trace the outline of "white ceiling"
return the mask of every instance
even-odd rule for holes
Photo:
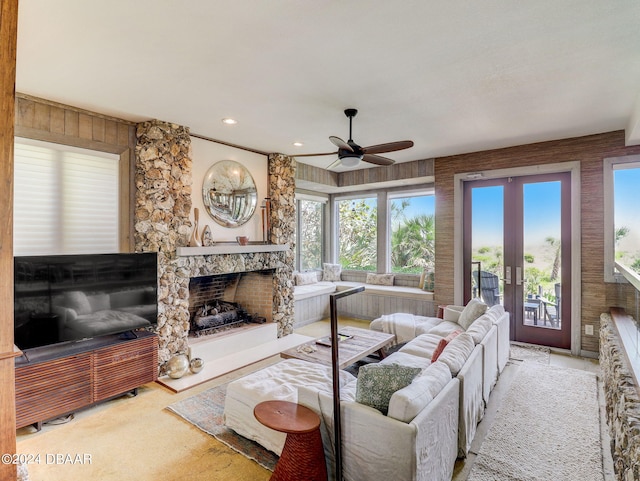
[[[155,118],[188,126],[193,133],[267,152],[302,153],[335,151],[327,136],[348,137],[348,122],[342,111],[349,106],[360,109],[354,123],[353,139],[362,146],[408,139],[415,141],[414,148],[387,155],[399,162],[624,129],[630,143],[640,143],[640,3],[636,0],[483,0],[472,2],[458,0],[400,1],[378,0],[20,0],[16,91],[134,121]],[[299,158],[304,162],[325,168],[335,157]],[[221,118],[233,117],[240,123],[226,127]],[[305,143],[302,148],[293,147],[294,140]]]

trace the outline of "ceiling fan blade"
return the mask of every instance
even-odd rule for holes
[[[337,159],[327,167],[326,166],[326,170],[330,170],[335,167],[336,167],[341,164],[341,159],[339,158]]]
[[[365,154],[376,154],[402,150],[410,148],[414,145],[414,141],[406,140],[404,141],[400,141],[381,144],[371,146],[367,147],[363,147],[362,150]]]
[[[295,154],[289,155],[292,157],[315,157],[319,156],[336,155],[339,153],[337,152],[326,152],[322,153],[302,154]]]
[[[331,136],[330,135],[329,140],[340,149],[349,151],[350,152],[354,152],[354,150],[350,144],[335,136]]]
[[[364,154],[362,158],[362,160],[373,164],[385,166],[391,165],[395,163],[395,161],[391,159],[384,157],[376,155],[370,154]]]

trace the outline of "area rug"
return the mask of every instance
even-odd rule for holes
[[[549,364],[550,354],[550,350],[548,347],[527,345],[510,344],[510,359],[514,360],[530,362],[534,362],[542,364]]]
[[[227,385],[224,384],[172,404],[166,408],[210,435],[214,436],[219,441],[241,454],[255,461],[266,469],[273,471],[278,460],[277,455],[258,444],[237,434],[232,430],[227,428],[224,424],[223,416]]]
[[[518,366],[518,371],[496,415],[496,419],[482,443],[468,479],[470,481],[510,480],[515,481],[540,481],[559,480],[603,481],[604,477],[599,415],[597,378],[595,374],[584,371],[525,362]]]

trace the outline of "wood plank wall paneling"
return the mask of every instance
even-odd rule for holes
[[[307,164],[296,162],[296,186],[304,185],[305,180],[307,182],[335,187],[338,185],[338,173],[332,172]]]
[[[372,184],[395,180],[405,180],[425,177],[430,179],[434,174],[434,159],[427,159],[397,164],[391,166],[362,169],[337,173],[306,164],[298,162],[296,172],[296,182],[297,186],[304,188],[307,182],[314,184],[319,184],[334,187],[342,187],[357,186],[365,184]],[[308,187],[313,190],[313,186]]]
[[[130,163],[134,159],[135,137],[135,124],[133,123],[23,94],[17,93],[15,97],[15,135],[17,136],[110,153],[120,155],[121,168],[120,173],[121,189],[120,198],[122,205],[120,216],[120,251],[130,251],[132,247],[133,225],[134,196],[132,194],[135,187],[133,180],[134,165]]]
[[[376,167],[342,172],[338,174],[338,182],[340,187],[356,186],[366,184],[372,184],[395,180],[413,179],[421,177],[429,177],[434,175],[434,163],[433,159],[427,159],[395,164],[390,166]]]
[[[15,85],[18,0],[2,0],[0,6],[0,180],[0,307],[0,453],[12,454],[16,452],[15,422],[15,382],[13,334],[13,158],[14,113],[15,105],[14,99]],[[0,479],[5,480],[16,479],[16,467],[11,464],[0,463]]]
[[[639,154],[640,146],[625,147],[624,131],[612,132],[562,140],[552,141],[440,158],[435,159],[436,225],[436,284],[435,298],[438,305],[453,302],[454,290],[453,240],[454,232],[454,175],[458,173],[519,167],[574,161],[580,161],[581,165],[582,297],[582,324],[594,324],[595,336],[586,336],[582,327],[581,350],[597,353],[599,349],[598,335],[600,314],[607,311],[611,305],[619,305],[620,299],[629,295],[615,293],[604,281],[604,207],[603,158]]]

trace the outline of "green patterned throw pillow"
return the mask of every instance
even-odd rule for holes
[[[368,364],[360,368],[358,376],[356,392],[356,402],[372,407],[379,410],[386,415],[391,397],[396,391],[405,387],[411,383],[415,377],[421,373],[422,369],[415,367],[408,367],[397,364]]]

